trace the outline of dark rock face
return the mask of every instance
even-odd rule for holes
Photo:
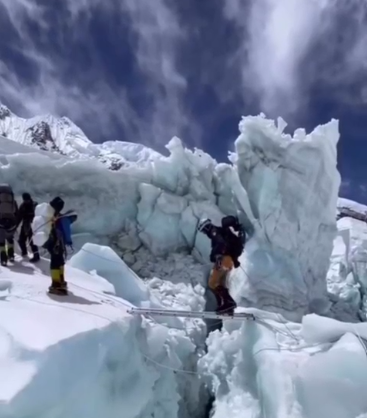
[[[367,223],[367,213],[361,213],[353,210],[347,207],[344,207],[339,209],[339,213],[337,216],[337,220],[338,220],[345,217],[350,217],[358,220],[363,221]]]
[[[48,123],[41,121],[27,130],[30,134],[32,144],[37,146],[40,149],[46,151],[53,151],[58,153],[63,154],[63,153],[56,144],[52,136],[50,127]]]
[[[11,113],[9,109],[5,106],[4,105],[0,105],[0,119],[5,119],[6,117],[10,117]]]

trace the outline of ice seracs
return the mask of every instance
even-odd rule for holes
[[[367,335],[367,323],[357,324],[344,323],[314,315],[305,316],[302,324],[288,322],[279,315],[259,311],[255,311],[259,320],[240,323],[233,321],[226,321],[223,332],[212,332],[208,339],[208,352],[199,362],[199,367],[207,383],[215,395],[213,418],[228,416],[236,418],[247,416],[274,418],[323,418],[327,417],[352,418],[367,412],[367,403],[364,391],[367,381],[367,349],[363,340]]]
[[[355,214],[362,215],[367,212],[367,207],[352,201],[345,199],[338,199],[338,209],[347,208],[352,209],[351,215],[340,218],[337,222],[338,231],[334,241],[333,250],[330,262],[330,267],[327,276],[327,281],[328,291],[337,298],[332,308],[334,312],[338,312],[339,317],[357,320],[361,319],[366,321],[367,307],[367,298],[366,294],[367,286],[367,223],[359,215],[356,219]]]
[[[293,136],[282,133],[286,123],[280,119],[277,125],[263,115],[254,117],[245,117],[240,124],[240,134],[235,143],[235,152],[230,155],[231,164],[219,163],[201,150],[187,150],[176,136],[166,145],[170,155],[166,157],[143,148],[139,150],[144,155],[133,160],[133,154],[139,147],[110,143],[101,147],[127,150],[126,161],[131,160],[117,171],[110,170],[98,160],[97,145],[89,143],[85,136],[72,136],[71,132],[81,133],[67,122],[55,134],[57,145],[62,151],[75,144],[74,151],[66,156],[45,152],[32,159],[28,158],[30,148],[14,148],[14,142],[3,139],[1,144],[3,159],[0,163],[0,177],[14,185],[14,190],[19,193],[26,187],[40,201],[47,201],[56,190],[64,196],[70,208],[75,209],[80,214],[74,231],[79,234],[89,234],[90,242],[121,245],[120,250],[131,254],[143,245],[155,255],[164,257],[176,251],[190,252],[199,260],[208,262],[209,241],[197,235],[196,227],[200,218],[208,217],[218,224],[223,214],[238,214],[254,237],[248,244],[242,259],[242,267],[233,274],[232,292],[245,304],[281,311],[289,317],[300,319],[303,314],[311,311],[320,312],[327,310],[326,276],[336,230],[335,213],[340,177],[336,167],[336,145],[339,137],[337,121],[332,121],[307,135],[300,129]],[[13,132],[9,126],[8,135]]]

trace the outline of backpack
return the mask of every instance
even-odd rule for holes
[[[1,186],[0,184],[0,218],[5,219],[14,219],[17,215],[17,204],[14,197],[13,191],[10,186],[6,184],[2,184]]]
[[[222,219],[222,228],[225,234],[225,239],[228,246],[229,255],[233,258],[236,265],[238,261],[238,258],[243,252],[246,240],[246,235],[244,230],[237,217],[233,216],[227,216]],[[231,226],[239,235],[234,234],[231,230]]]
[[[72,224],[77,220],[77,215],[73,212],[75,211],[68,211],[58,219],[58,228],[61,234],[62,238],[64,244],[68,246],[72,246],[71,225]]]

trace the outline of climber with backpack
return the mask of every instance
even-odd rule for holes
[[[15,259],[14,246],[14,236],[17,226],[18,206],[14,196],[13,190],[9,184],[0,184],[0,262],[2,266],[6,266],[9,261],[13,263]]]
[[[206,235],[211,241],[211,246],[210,261],[214,263],[208,283],[209,287],[216,297],[217,303],[217,313],[232,315],[237,305],[229,293],[226,281],[228,273],[234,268],[238,268],[240,265],[238,258],[242,253],[244,248],[246,236],[244,228],[240,223],[236,216],[227,216],[222,218],[221,226],[214,225],[210,219],[204,219],[198,223],[198,230]]]
[[[35,245],[41,246],[49,252],[50,256],[50,265],[51,285],[49,288],[49,293],[59,295],[68,295],[67,284],[65,277],[65,263],[67,255],[66,247],[72,247],[71,226],[77,219],[77,214],[73,211],[69,211],[62,213],[65,203],[61,197],[57,196],[48,203],[44,203],[37,205],[34,219],[32,223],[32,227],[34,234],[33,238]]]

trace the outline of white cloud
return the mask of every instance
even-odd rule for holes
[[[319,80],[340,90],[357,77],[367,64],[367,48],[365,47],[367,38],[366,9],[367,2],[363,0],[353,0],[349,2],[342,0],[253,0],[246,2],[239,0],[225,0],[224,13],[227,19],[235,23],[241,33],[242,41],[238,52],[242,68],[242,87],[253,91],[260,101],[263,110],[277,114],[296,111],[307,99],[310,83]],[[316,60],[306,67],[304,61],[306,57]],[[357,99],[363,99],[365,95],[361,90],[361,96]],[[314,52],[313,56],[309,57],[310,50]],[[313,50],[317,43],[319,50]]]
[[[342,179],[340,187],[339,195],[341,196],[348,195],[351,191],[352,187],[352,183],[350,179]]]
[[[365,184],[360,184],[359,186],[359,190],[363,198],[364,196],[364,198],[367,197],[367,185]]]
[[[145,75],[149,97],[149,103],[140,103],[146,110],[144,119],[139,116],[136,109],[130,103],[127,89],[112,83],[103,72],[103,63],[98,60],[96,50],[93,65],[87,73],[82,73],[76,69],[65,78],[66,70],[70,64],[50,51],[39,48],[28,32],[26,22],[30,19],[38,24],[42,37],[47,35],[44,31],[57,23],[46,19],[45,9],[32,0],[0,0],[18,37],[21,41],[21,47],[17,50],[28,57],[37,70],[38,76],[31,82],[14,73],[8,63],[0,55],[0,99],[5,102],[16,103],[18,108],[22,107],[28,116],[36,114],[49,113],[68,116],[77,123],[84,122],[101,134],[101,140],[120,139],[150,143],[152,145],[166,143],[172,135],[180,133],[186,126],[193,136],[199,137],[200,131],[196,125],[191,123],[182,106],[187,82],[176,66],[176,53],[185,34],[179,27],[176,17],[164,0],[120,0],[116,1],[94,0],[65,0],[64,5],[67,9],[69,17],[67,22],[63,22],[76,38],[83,33],[85,26],[77,26],[77,18],[90,19],[95,13],[104,12],[108,19],[109,13],[119,14],[122,20],[128,16],[132,23],[137,45],[135,56],[140,69]],[[123,126],[126,137],[109,137],[112,125],[116,120]],[[93,44],[85,44],[86,50],[93,56]],[[61,31],[55,35],[55,43],[63,40]],[[85,81],[87,77],[91,80],[87,87]],[[124,39],[126,43],[132,40]]]
[[[176,132],[180,131],[185,127],[189,127],[190,134],[194,136],[197,144],[200,140],[201,132],[199,127],[189,118],[183,107],[183,98],[187,85],[184,75],[180,73],[177,62],[181,40],[185,39],[187,35],[181,26],[173,10],[169,8],[165,0],[125,0],[120,2],[121,9],[129,14],[133,23],[133,28],[137,36],[137,48],[135,52],[140,68],[150,81],[149,90],[154,100],[154,111],[150,121],[150,125],[153,135],[157,137],[164,137],[166,140]]]

